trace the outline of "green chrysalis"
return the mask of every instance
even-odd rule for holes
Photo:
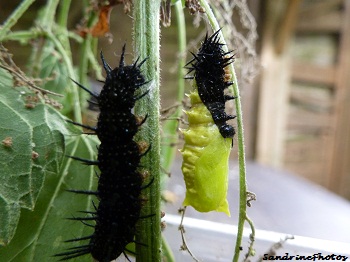
[[[219,30],[209,37],[206,35],[205,39],[199,51],[187,65],[190,72],[194,72],[194,76],[185,77],[189,79],[194,79],[194,91],[190,92],[191,108],[187,113],[189,125],[187,130],[182,130],[184,135],[185,145],[181,151],[183,156],[182,173],[183,171],[186,187],[186,197],[183,203],[186,206],[190,205],[200,212],[205,212],[214,211],[223,212],[230,216],[227,198],[226,200],[228,185],[228,166],[229,158],[233,137],[235,133],[234,127],[225,122],[236,117],[225,113],[225,102],[235,98],[225,93],[225,89],[232,84],[230,74],[225,69],[229,64],[233,62],[233,55],[223,50],[219,37]]]
[[[185,144],[181,152],[183,156],[182,172],[184,176],[186,187],[186,195],[183,206],[191,206],[200,212],[205,212],[214,211],[223,212],[230,216],[230,213],[227,200],[228,178],[228,161],[232,142],[232,138],[223,138],[219,131],[218,127],[214,123],[211,114],[199,98],[197,90],[189,94],[192,106],[190,110],[185,112],[187,113],[189,125],[188,129],[182,131],[184,135]]]

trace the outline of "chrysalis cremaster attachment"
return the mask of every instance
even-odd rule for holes
[[[86,160],[76,157],[72,157],[88,164],[96,164],[100,171],[97,191],[69,190],[79,194],[96,195],[99,201],[98,207],[94,203],[95,210],[86,212],[92,215],[85,217],[79,217],[71,218],[91,226],[91,221],[95,221],[93,234],[79,238],[68,240],[67,242],[90,241],[81,245],[70,248],[66,251],[56,255],[63,261],[91,253],[92,257],[100,262],[109,262],[117,258],[121,253],[125,253],[125,248],[128,243],[133,242],[136,229],[135,225],[139,218],[142,204],[140,196],[142,188],[143,178],[137,170],[142,156],[138,145],[133,139],[138,130],[141,123],[132,112],[136,101],[146,95],[148,91],[136,95],[137,91],[146,83],[140,69],[145,60],[140,62],[136,61],[133,65],[124,65],[125,44],[124,44],[119,66],[113,69],[106,63],[101,51],[101,58],[107,75],[103,89],[99,95],[94,94],[78,83],[81,88],[87,91],[97,99],[100,113],[96,127],[90,127],[78,123],[74,124],[87,128],[95,132],[101,142],[98,151],[97,161]]]
[[[182,171],[184,176],[186,187],[186,195],[183,206],[191,206],[200,212],[205,212],[214,211],[223,212],[230,216],[228,202],[226,198],[228,186],[228,166],[233,137],[235,133],[233,126],[229,125],[227,121],[236,117],[226,114],[225,109],[225,102],[235,98],[224,93],[225,89],[233,83],[229,81],[230,76],[226,72],[225,68],[234,61],[230,51],[226,53],[222,50],[222,45],[219,41],[219,30],[209,37],[207,35],[197,55],[193,54],[194,58],[188,63],[190,72],[194,71],[194,75],[186,78],[193,79],[193,89],[189,96],[191,101],[191,108],[186,112],[188,119],[189,125],[186,130],[181,130],[184,135],[185,144],[181,152],[183,156]]]

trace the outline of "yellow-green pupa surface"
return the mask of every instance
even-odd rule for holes
[[[212,211],[223,212],[230,216],[230,213],[227,199],[228,179],[229,167],[228,165],[232,142],[232,138],[223,138],[219,131],[218,127],[214,123],[211,114],[199,98],[197,91],[192,91],[189,96],[191,101],[191,109],[185,112],[187,114],[189,124],[188,128],[183,130],[185,144],[181,152],[183,156],[182,170],[186,186],[186,195],[183,206],[191,206],[200,212],[207,212]]]

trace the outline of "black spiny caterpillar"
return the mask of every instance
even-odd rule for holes
[[[232,51],[225,53],[222,48],[223,44],[219,42],[219,35],[220,29],[211,36],[209,38],[207,34],[203,43],[197,54],[191,53],[194,57],[187,65],[192,65],[188,68],[190,73],[194,70],[194,76],[187,78],[195,79],[199,96],[204,105],[205,105],[211,114],[214,122],[218,127],[221,134],[224,138],[233,138],[235,131],[233,127],[225,122],[236,117],[225,113],[225,102],[234,98],[233,96],[225,95],[224,91],[228,86],[232,85],[232,82],[226,79],[231,77],[226,75],[225,67],[226,67],[233,62],[233,55],[230,55]]]
[[[94,234],[70,240],[66,242],[90,241],[82,245],[73,247],[67,251],[54,255],[66,260],[91,253],[92,257],[100,262],[108,262],[117,258],[120,254],[125,252],[125,246],[129,243],[134,241],[136,223],[140,217],[142,203],[140,196],[142,188],[143,178],[137,170],[142,156],[148,151],[141,153],[141,148],[133,139],[139,128],[146,119],[146,117],[141,121],[131,112],[136,101],[146,95],[148,91],[138,95],[134,94],[146,83],[140,69],[145,60],[129,65],[124,65],[125,45],[123,46],[119,67],[112,69],[105,60],[101,51],[101,58],[107,75],[102,92],[98,95],[91,92],[79,83],[75,83],[96,98],[100,111],[97,126],[93,127],[73,122],[72,123],[90,130],[96,134],[101,142],[98,151],[97,161],[82,159],[78,157],[71,157],[89,165],[97,165],[100,171],[97,191],[73,190],[68,191],[80,194],[95,195],[99,201],[98,207],[94,203],[95,210],[85,212],[92,215],[88,217],[79,217],[71,219],[80,221],[87,225],[91,221],[95,221]]]

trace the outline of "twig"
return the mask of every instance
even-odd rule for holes
[[[38,87],[31,79],[27,78],[23,71],[15,64],[10,55],[7,51],[3,46],[4,45],[0,45],[0,49],[1,53],[0,60],[1,62],[0,67],[6,70],[12,75],[16,78],[25,83],[32,88],[37,90],[41,92],[43,95],[48,94],[54,95],[56,96],[63,97],[63,95]]]
[[[283,245],[286,241],[294,239],[294,236],[290,236],[286,235],[284,239],[282,239],[278,242],[273,244],[267,252],[264,253],[271,255],[269,256],[275,255],[277,250],[283,247]],[[258,261],[259,262],[263,261],[263,257],[260,257]]]
[[[187,251],[191,256],[194,260],[194,261],[199,262],[199,261],[194,255],[189,248],[186,241],[185,234],[185,229],[183,225],[184,215],[185,217],[186,206],[178,210],[180,211],[178,212],[182,213],[181,220],[180,224],[178,229],[179,229],[181,233],[182,243],[181,250]]]

